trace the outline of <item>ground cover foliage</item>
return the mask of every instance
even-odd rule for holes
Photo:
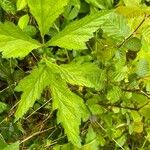
[[[87,150],[150,150],[150,6],[150,0],[47,0],[0,0],[0,104],[0,150]]]

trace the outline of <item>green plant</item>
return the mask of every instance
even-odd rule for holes
[[[0,135],[0,146],[3,150],[12,149],[16,150],[22,147],[22,149],[30,149],[79,150],[120,149],[126,150],[133,149],[149,149],[150,133],[149,123],[150,115],[150,82],[149,75],[150,58],[149,51],[150,37],[149,33],[150,27],[150,10],[148,6],[147,1],[135,0],[131,2],[127,0],[84,0],[5,0],[1,0],[0,47],[1,56],[0,69],[0,96],[1,100],[0,105],[0,125],[10,128],[8,132],[2,132]],[[0,131],[4,128],[0,126]]]

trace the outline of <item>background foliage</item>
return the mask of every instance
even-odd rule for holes
[[[150,6],[150,0],[47,0],[0,0],[0,87],[0,149],[3,150],[50,150],[121,150],[150,150]]]

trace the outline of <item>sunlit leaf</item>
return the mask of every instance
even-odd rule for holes
[[[81,147],[81,140],[79,134],[79,126],[81,123],[81,118],[83,118],[87,115],[87,111],[82,99],[78,96],[69,90],[67,86],[64,81],[60,78],[60,76],[56,74],[55,77],[53,75],[53,79],[51,85],[50,85],[52,93],[53,101],[53,107],[54,111],[56,109],[58,110],[57,115],[57,119],[58,123],[61,123],[65,130],[65,134],[66,133],[69,140],[70,141],[75,145],[79,147]]]
[[[86,43],[92,36],[93,38],[93,32],[94,32],[99,29],[101,25],[105,22],[108,17],[110,13],[111,12],[100,12],[84,17],[83,19],[76,21],[75,21],[67,26],[65,29],[60,32],[50,40],[47,44],[47,45],[52,46],[59,46],[68,49],[75,49],[73,50],[86,49],[86,47],[87,49],[85,41]]]
[[[37,48],[41,47],[41,44],[24,33],[20,28],[16,26],[12,23],[8,22],[3,23],[5,24],[1,23],[0,24],[0,52],[2,52],[3,56],[4,57],[8,58],[12,57],[16,58],[17,57],[23,57],[30,53],[32,50]]]
[[[19,105],[15,114],[16,120],[23,117],[24,114],[28,111],[30,107],[32,107],[36,100],[39,99],[44,88],[48,85],[49,85],[49,81],[47,72],[46,67],[45,65],[39,65],[37,68],[33,69],[31,73],[26,77],[22,80],[20,82],[16,88],[16,91],[20,92],[22,91],[23,93],[21,97],[21,99]]]
[[[68,1],[69,0],[33,0],[35,1],[31,0],[27,0],[30,10],[30,11],[35,18],[38,24],[39,28],[40,31],[42,36],[43,36],[47,33],[49,29],[53,24],[54,22],[59,16],[63,11],[65,6],[67,5]]]

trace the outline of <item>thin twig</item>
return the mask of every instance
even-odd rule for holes
[[[28,119],[30,117],[36,112],[49,103],[52,99],[53,98],[50,99],[37,109],[30,114],[30,115],[25,118],[26,119]]]
[[[54,126],[55,127],[51,127],[47,129],[40,131],[34,133],[21,141],[20,144],[21,144],[27,141],[37,135],[41,134],[50,130],[56,127]]]
[[[16,83],[15,83],[13,84],[12,84],[1,90],[0,93],[1,93],[8,89],[12,86],[16,86]]]
[[[150,15],[148,16],[147,17],[145,13],[144,17],[140,23],[132,33],[117,47],[120,48],[124,45],[126,41],[130,39],[137,31],[143,24],[148,17],[150,17]]]
[[[31,53],[32,55],[36,61],[37,63],[38,61],[38,60],[34,53],[32,51]]]
[[[46,145],[45,148],[47,148],[53,145],[58,143],[59,140],[66,137],[66,135],[62,136],[57,139],[53,141],[52,141],[50,145]]]
[[[134,110],[138,111],[140,109],[138,108],[130,107],[126,106],[122,106],[118,104],[109,104],[111,103],[106,104],[102,103],[97,103],[100,105],[106,107],[116,107],[124,109]]]
[[[107,130],[98,122],[96,120],[96,123],[102,130],[106,132],[107,135]],[[111,137],[112,140],[123,150],[125,150],[115,139]]]

